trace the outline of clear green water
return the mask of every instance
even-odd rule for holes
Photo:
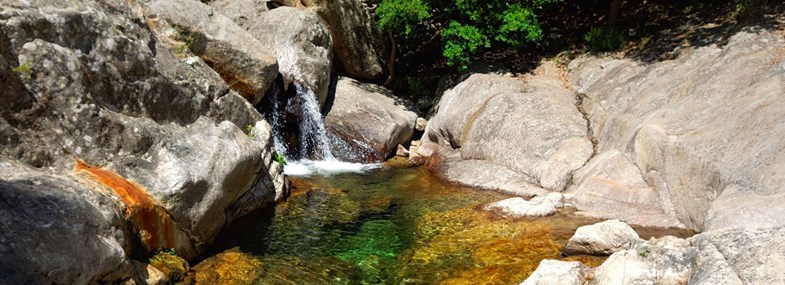
[[[191,277],[204,284],[487,284],[518,284],[532,272],[543,258],[578,260],[595,267],[602,258],[582,256],[563,258],[560,249],[578,226],[597,221],[561,213],[552,217],[536,219],[512,219],[482,210],[482,205],[511,197],[502,193],[474,189],[446,184],[419,169],[385,169],[368,174],[353,174],[293,179],[293,192],[289,199],[267,212],[244,220],[219,237],[219,247],[229,250],[216,254],[196,266]]]

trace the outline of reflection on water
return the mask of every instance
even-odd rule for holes
[[[448,185],[417,169],[384,169],[364,174],[342,174],[324,177],[293,178],[293,195],[265,215],[250,218],[238,224],[218,238],[221,248],[233,248],[209,258],[195,267],[192,277],[206,284],[507,284],[518,284],[534,270],[542,259],[578,260],[590,266],[597,266],[603,258],[588,256],[561,257],[560,250],[578,226],[597,222],[563,212],[553,217],[534,219],[511,219],[480,210],[480,205],[508,198],[505,194]]]

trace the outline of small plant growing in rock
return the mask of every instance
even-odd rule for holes
[[[32,68],[29,62],[25,61],[25,62],[20,63],[20,65],[16,67],[12,68],[12,72],[13,71],[20,74],[24,74],[28,75],[32,73]]]
[[[274,160],[284,166],[288,163],[285,160],[283,155],[279,153],[275,152],[274,154],[273,152],[273,160]]]
[[[588,50],[593,52],[612,51],[620,48],[624,41],[622,36],[619,32],[614,29],[610,28],[606,28],[592,27],[590,31],[583,36],[586,41]]]
[[[255,130],[254,126],[250,124],[246,126],[246,131],[248,132],[248,136],[251,140],[255,140],[254,130]]]
[[[652,250],[648,247],[644,246],[645,247],[641,247],[638,251],[638,255],[642,257],[646,257],[651,251]]]

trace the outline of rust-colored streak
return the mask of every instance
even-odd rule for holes
[[[132,222],[140,238],[148,251],[152,252],[157,249],[174,247],[174,237],[175,225],[167,212],[162,208],[158,206],[143,187],[133,182],[127,180],[112,171],[96,167],[90,166],[77,159],[75,167],[75,171],[81,171],[86,173],[97,182],[108,187],[122,200],[127,207],[125,215],[128,220]]]

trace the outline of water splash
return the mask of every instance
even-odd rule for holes
[[[355,163],[340,161],[333,153],[330,137],[329,138],[315,93],[306,86],[294,83],[296,93],[295,97],[287,100],[280,98],[282,91],[280,86],[275,86],[272,94],[273,114],[270,119],[273,128],[275,149],[277,153],[285,154],[285,160],[289,163],[283,168],[286,174],[294,176],[309,176],[315,174],[325,175],[350,172],[355,173],[361,173],[381,167],[381,163],[370,164]],[[296,114],[298,118],[298,140],[295,151],[288,149],[284,139],[285,129],[281,116],[286,113]]]

